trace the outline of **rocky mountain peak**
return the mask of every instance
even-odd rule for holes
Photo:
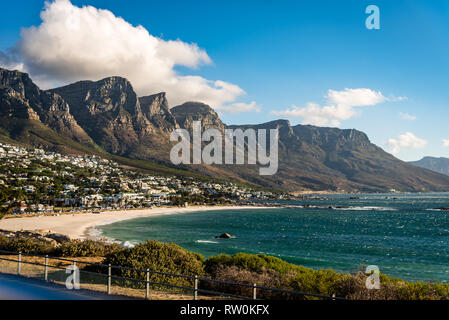
[[[186,102],[183,104],[172,108],[172,111],[177,114],[198,114],[202,115],[215,114],[216,116],[216,112],[208,105],[200,102]]]
[[[331,150],[346,148],[364,147],[373,146],[365,133],[352,129],[340,130],[342,129],[334,128],[319,127],[308,125],[298,125],[293,127],[295,134],[299,136],[301,140],[310,144],[322,147]]]
[[[39,121],[49,126],[58,132],[63,134],[76,141],[84,143],[88,145],[93,145],[93,142],[83,129],[78,124],[70,112],[69,106],[65,100],[57,94],[41,90],[31,79],[28,74],[17,71],[11,71],[0,68],[0,116],[13,117],[32,120]]]
[[[127,79],[120,77],[109,77],[95,82],[91,81],[82,81],[63,87],[50,90],[60,95],[68,102],[75,118],[78,122],[96,142],[110,152],[121,154],[126,153],[138,143],[140,135],[147,130],[150,125],[148,121],[142,113],[137,96],[131,84]]]
[[[169,110],[170,112],[169,107],[165,92],[161,92],[163,93],[160,93],[148,96],[140,97],[139,100],[143,113],[149,117],[150,117],[154,115],[165,113]]]
[[[219,115],[208,105],[203,103],[197,102],[187,102],[183,104],[175,107],[171,109],[172,114],[174,115],[178,124],[183,128],[190,129],[193,125],[193,121],[202,121],[202,130],[213,128],[223,131],[226,127],[219,117]]]
[[[29,96],[38,95],[40,94],[40,90],[33,82],[27,73],[23,73],[16,70],[15,71],[11,71],[4,69],[0,68],[0,88],[9,88],[15,91],[24,98],[28,98]]]
[[[152,95],[139,98],[140,106],[143,113],[152,124],[156,127],[166,132],[170,131],[179,127],[174,116],[170,110],[168,102],[165,93],[160,93]]]

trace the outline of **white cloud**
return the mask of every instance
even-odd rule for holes
[[[184,76],[175,71],[176,66],[195,68],[212,62],[207,53],[196,44],[185,43],[178,39],[167,41],[152,35],[142,26],[134,26],[107,10],[98,9],[91,6],[76,7],[68,0],[56,0],[52,2],[46,2],[45,7],[41,14],[42,23],[38,26],[22,29],[20,40],[15,48],[24,64],[24,68],[42,86],[49,87],[86,79],[97,80],[111,76],[121,76],[130,80],[139,95],[146,95],[165,91],[172,106],[188,101],[200,101],[206,103],[219,110],[225,111],[229,108],[233,112],[254,110],[258,108],[255,103],[246,104],[235,101],[246,92],[237,85],[222,81],[211,81],[199,76]]]
[[[449,147],[449,139],[443,139],[443,146],[445,147]]]
[[[357,113],[356,107],[373,106],[389,100],[389,99],[383,96],[381,92],[377,92],[370,89],[363,88],[357,89],[347,89],[341,91],[329,90],[327,95],[325,97],[326,105],[322,106],[316,103],[309,103],[304,107],[293,106],[289,109],[282,111],[272,111],[272,114],[279,116],[285,116],[291,118],[301,118],[303,119],[302,123],[323,126],[329,125],[334,126],[339,126],[342,120],[347,120],[355,116]]]
[[[391,97],[387,100],[394,102],[400,101],[404,101],[408,100],[408,97],[400,96],[396,97],[392,96],[394,97]]]
[[[387,145],[387,146],[391,148],[391,152],[394,154],[398,154],[401,149],[417,149],[424,148],[427,144],[428,142],[426,140],[416,137],[413,133],[409,132],[407,132],[403,134],[398,136],[398,138],[393,138],[388,140]]]
[[[261,111],[261,106],[259,106],[254,100],[253,102],[246,104],[248,103],[243,103],[237,102],[229,105],[225,107],[225,110],[230,113],[237,113],[250,111],[259,112]]]
[[[417,119],[417,117],[409,114],[408,113],[404,113],[400,112],[399,115],[402,120],[405,120],[412,121]]]
[[[10,52],[9,54],[4,52],[0,50],[0,66],[7,69],[14,70],[23,71],[24,67],[23,63],[20,63]]]
[[[388,99],[383,96],[381,92],[377,92],[370,89],[363,88],[361,89],[348,89],[348,88],[342,91],[329,90],[328,93],[327,98],[330,103],[338,105],[342,105],[350,107],[354,107],[359,106],[359,107],[366,106],[372,106],[386,101]]]

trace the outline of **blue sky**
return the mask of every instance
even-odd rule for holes
[[[286,116],[285,110],[291,110],[293,105],[299,110],[306,107],[308,103],[315,103],[321,108],[332,103],[326,96],[331,89],[342,93],[346,89],[366,88],[380,93],[386,98],[376,104],[352,108],[358,113],[337,122],[340,128],[355,128],[366,132],[373,142],[390,151],[397,147],[397,157],[406,160],[416,160],[425,155],[449,157],[449,147],[443,147],[443,139],[449,139],[449,132],[444,128],[449,117],[449,2],[444,0],[426,1],[258,1],[137,1],[73,0],[72,4],[78,7],[88,5],[109,10],[134,26],[141,25],[153,36],[166,40],[180,39],[183,43],[195,43],[206,53],[212,62],[201,63],[201,58],[188,62],[187,66],[177,65],[173,70],[181,76],[194,75],[210,80],[220,80],[236,85],[247,93],[236,98],[236,102],[249,104],[254,101],[258,107],[248,112],[236,113],[227,112],[225,107],[233,102],[223,102],[223,108],[218,110],[227,124],[258,123],[286,117],[294,124],[305,123],[304,117]],[[5,51],[14,46],[21,37],[20,29],[41,25],[40,13],[45,1],[29,0],[17,0],[3,3],[0,24],[0,50]],[[372,3],[380,8],[381,30],[368,30],[365,26],[365,8]],[[70,78],[66,71],[38,68],[35,59],[29,68],[44,83],[53,75],[61,76],[58,83]],[[411,115],[415,120],[404,120],[399,113]]]

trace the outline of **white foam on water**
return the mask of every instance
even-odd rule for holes
[[[217,244],[220,242],[209,240],[197,240],[194,242],[199,243],[215,244]]]
[[[134,248],[136,244],[131,241],[125,241],[121,243],[121,247],[122,246],[126,248]]]
[[[368,206],[353,206],[355,207],[336,208],[333,209],[338,210],[344,210],[363,211],[397,211],[398,209],[387,207]]]
[[[98,239],[103,238],[103,234],[102,230],[100,230],[94,227],[89,230],[89,236],[93,238]]]

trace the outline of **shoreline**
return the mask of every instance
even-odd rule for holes
[[[196,206],[198,207],[178,208],[180,207],[160,208],[146,209],[109,211],[98,214],[91,213],[75,214],[67,214],[56,216],[46,216],[18,217],[0,220],[0,230],[11,231],[9,232],[26,231],[34,232],[39,231],[45,231],[49,233],[65,235],[72,239],[85,240],[89,239],[94,240],[99,240],[103,237],[92,235],[93,231],[99,226],[111,224],[118,222],[135,219],[155,216],[188,213],[206,211],[233,210],[266,209],[271,207],[251,206]]]

